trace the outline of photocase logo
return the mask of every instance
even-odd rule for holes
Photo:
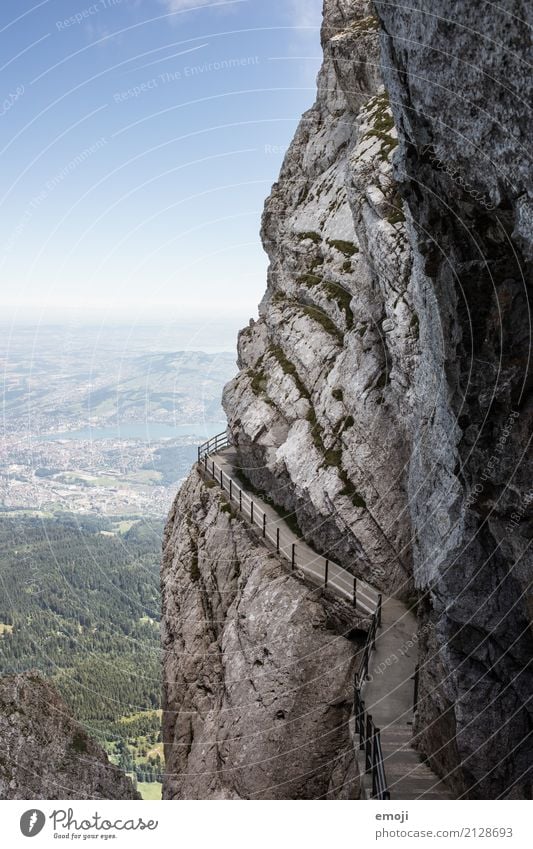
[[[20,823],[20,828],[23,835],[27,837],[33,837],[40,833],[44,826],[46,821],[45,813],[37,809],[32,809],[27,811],[21,816]]]

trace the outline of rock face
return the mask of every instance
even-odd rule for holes
[[[110,763],[104,751],[69,714],[68,709],[53,687],[38,672],[0,679],[0,799],[141,799],[128,777]]]
[[[408,596],[412,588],[410,528],[406,515],[412,375],[419,355],[418,327],[410,278],[411,259],[402,205],[392,173],[391,156],[398,142],[387,97],[380,80],[377,21],[366,2],[326,2],[323,31],[324,65],[319,77],[317,103],[303,118],[267,204],[263,220],[263,242],[271,261],[267,291],[261,304],[259,320],[241,333],[239,341],[239,376],[225,391],[224,405],[247,477],[284,507],[295,511],[299,526],[316,548],[381,588]]]
[[[346,637],[353,626],[351,609],[328,600],[286,570],[234,514],[217,487],[208,488],[194,471],[177,499],[168,524],[163,566],[164,732],[166,763],[164,799],[262,799],[358,798],[359,784],[349,726],[356,645]]]
[[[528,144],[533,128],[531,105],[533,83],[526,62],[533,16],[531,4],[517,2],[485,10],[481,21],[476,5],[440,0],[430,6],[417,1],[407,10],[378,0],[375,5],[382,25],[383,69],[401,142],[395,157],[394,175],[409,212],[409,235],[413,256],[412,285],[417,294],[422,360],[414,388],[420,400],[413,433],[409,473],[409,499],[414,545],[415,586],[424,591],[421,619],[421,699],[418,723],[421,747],[458,792],[476,798],[530,795],[533,748],[531,655],[533,647],[530,627],[532,564],[531,543],[532,465],[526,451],[532,423],[530,324],[533,185]]]
[[[267,290],[256,321],[239,334],[239,373],[225,391],[224,404],[244,476],[283,508],[293,511],[304,536],[314,547],[391,595],[419,601],[420,689],[416,743],[457,795],[475,798],[526,797],[531,794],[532,727],[531,620],[531,468],[523,454],[531,427],[529,272],[532,208],[525,149],[531,133],[530,80],[524,64],[529,10],[516,1],[513,16],[490,6],[479,34],[476,5],[437,0],[430,12],[359,0],[325,0],[323,35],[324,58],[315,106],[304,115],[264,212],[262,235],[270,260]],[[306,639],[325,637],[322,627],[306,633],[304,626],[311,613],[299,582],[285,580],[283,605],[267,593],[269,569],[281,569],[235,522],[227,523],[193,472],[170,519],[163,572],[167,751],[167,797],[261,795],[272,782],[271,763],[286,738],[272,739],[271,704],[257,683],[257,632],[234,627],[237,608],[245,623],[249,609],[264,620],[263,644],[293,627],[289,612],[298,603],[297,652],[303,652]],[[226,645],[234,646],[240,678],[246,681],[237,712],[225,713],[229,698]],[[302,794],[288,758],[281,768],[289,780],[276,791],[281,798]],[[300,667],[286,670],[282,685],[290,690],[307,680]],[[297,764],[316,771],[324,753],[313,750]],[[257,762],[252,770],[244,748],[253,727]],[[339,638],[337,669],[349,663],[349,648]],[[329,742],[331,760],[345,750],[345,737]],[[247,564],[239,576],[227,572],[236,561]],[[246,593],[258,581],[266,597]],[[315,598],[312,616],[327,615]],[[341,762],[340,771],[350,776],[351,765]]]

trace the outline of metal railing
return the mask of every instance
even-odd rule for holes
[[[390,792],[388,788],[385,771],[380,731],[375,725],[371,715],[367,713],[359,685],[356,678],[354,701],[355,731],[359,735],[360,749],[364,752],[365,772],[372,776],[372,787],[371,798],[381,800],[390,800]]]
[[[381,627],[382,609],[382,594],[378,594],[376,609],[372,619],[370,628],[368,633],[363,652],[363,658],[358,671],[357,676],[359,686],[362,687],[363,682],[367,679],[370,656],[375,647],[378,629]]]
[[[365,772],[372,775],[372,793],[371,798],[382,800],[390,800],[390,793],[387,783],[381,741],[380,729],[375,726],[371,715],[367,713],[362,692],[364,683],[368,678],[368,672],[371,653],[375,648],[377,632],[381,626],[382,610],[382,595],[379,593],[377,605],[365,643],[362,661],[354,680],[354,703],[355,733],[359,735],[360,749],[365,752]]]
[[[231,442],[229,432],[227,429],[226,431],[213,437],[198,447],[198,464],[206,456],[213,454],[230,446]]]
[[[366,712],[362,689],[367,678],[371,653],[375,648],[377,635],[382,619],[382,595],[332,561],[317,555],[312,563],[300,564],[299,568],[315,583],[331,589],[370,616],[370,626],[363,651],[363,657],[354,681],[354,709],[355,731],[359,735],[360,747],[365,753],[365,771],[372,776],[372,798],[383,800],[390,799],[385,773],[380,731],[374,724],[371,715]],[[214,437],[198,447],[198,462],[201,469],[217,483],[248,521],[259,528],[264,539],[268,539],[275,547],[277,553],[290,563],[292,570],[298,568],[297,545],[285,529],[285,523],[279,523],[268,517],[261,507],[211,456],[227,448],[232,444],[227,431]]]
[[[316,554],[312,561],[301,562],[298,557],[298,542],[303,546],[304,540],[293,541],[293,537],[285,529],[285,521],[267,516],[263,508],[235,479],[230,476],[212,456],[230,446],[232,441],[226,432],[216,436],[198,448],[198,461],[205,474],[214,479],[251,525],[260,529],[262,536],[274,545],[278,554],[288,562],[293,570],[299,568],[315,584],[329,589],[343,599],[348,601],[365,616],[374,617],[379,601],[379,595],[370,585],[356,577],[328,558]]]

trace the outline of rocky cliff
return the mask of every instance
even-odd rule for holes
[[[0,799],[140,799],[131,782],[120,770],[110,764],[104,751],[72,718],[65,704],[51,685],[36,672],[0,679]]]
[[[322,596],[285,568],[241,520],[215,485],[208,486],[195,471],[182,489],[169,519],[163,565],[164,731],[166,766],[164,797],[177,799],[324,798],[358,798],[359,784],[349,726],[356,648],[352,610]]]
[[[409,10],[379,0],[375,3],[381,26],[382,64],[401,144],[394,158],[394,176],[408,212],[408,231],[413,257],[412,284],[417,293],[422,360],[415,379],[420,400],[412,429],[408,482],[415,584],[423,592],[421,610],[421,700],[418,720],[419,744],[459,794],[483,798],[531,795],[531,764],[533,759],[531,595],[532,467],[528,450],[532,421],[531,366],[531,280],[533,185],[529,144],[533,127],[531,108],[533,83],[530,73],[532,6],[519,0],[500,6],[471,4],[440,0],[430,5],[411,2]]]
[[[260,308],[260,319],[239,335],[239,376],[225,391],[224,403],[232,433],[250,481],[294,513],[300,526],[315,547],[385,590],[410,595],[412,574],[406,467],[409,457],[409,433],[413,374],[419,355],[418,325],[410,276],[411,258],[402,204],[392,172],[392,155],[398,142],[387,95],[380,82],[377,22],[368,3],[357,2],[326,3],[323,36],[325,62],[318,81],[318,102],[303,118],[267,204],[263,220],[263,242],[270,259],[268,287]]]
[[[524,102],[528,83],[522,56],[527,40],[521,16],[488,10],[484,35],[476,31],[475,10],[440,0],[428,14],[360,0],[325,0],[323,34],[324,59],[315,106],[304,115],[264,212],[262,236],[270,261],[267,289],[258,316],[238,337],[239,373],[223,394],[229,425],[245,478],[294,516],[302,533],[313,546],[384,591],[418,605],[421,683],[416,743],[459,797],[525,796],[531,792],[526,763],[531,762],[530,663],[532,646],[526,595],[530,582],[528,468],[523,455],[531,420],[527,278],[531,217],[524,149],[530,115]],[[257,685],[258,636],[235,624],[236,613],[245,624],[249,611],[265,620],[261,646],[268,651],[276,627],[281,652],[303,651],[306,640],[324,640],[329,619],[323,600],[305,595],[303,586],[286,577],[283,601],[270,599],[268,571],[281,567],[250,539],[238,520],[226,518],[194,472],[178,499],[168,527],[163,572],[167,766],[167,797],[268,795],[273,758],[289,769],[282,756],[298,723],[283,732],[264,708],[264,692]],[[324,710],[324,691],[306,695],[294,716],[320,716],[335,779],[323,768],[326,751],[303,747],[290,763],[299,775],[321,773],[319,782],[306,790],[290,776],[275,791],[281,797],[331,794],[339,775],[353,776],[337,719]],[[319,673],[318,650],[309,669],[285,667],[282,688],[304,687]],[[230,646],[244,687],[237,711],[228,690]],[[348,669],[354,650],[341,635],[332,644],[336,670]],[[345,691],[340,677],[326,687],[341,706]],[[253,769],[245,749],[252,727],[255,731]],[[299,631],[293,635],[291,613],[297,606]]]

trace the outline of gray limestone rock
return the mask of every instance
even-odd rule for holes
[[[268,288],[260,308],[260,319],[239,335],[239,375],[225,390],[224,403],[245,476],[282,506],[295,512],[301,531],[316,548],[383,589],[408,597],[412,593],[411,540],[407,495],[412,374],[419,356],[418,327],[410,278],[411,261],[403,208],[392,173],[391,157],[397,142],[391,111],[379,76],[378,23],[368,2],[326,3],[323,31],[324,64],[319,77],[317,103],[303,118],[264,211],[262,236],[270,261]]]
[[[34,672],[0,679],[0,799],[103,799],[141,799],[129,778],[109,762],[104,751],[71,716],[67,707],[51,684],[38,673]]]
[[[281,799],[358,798],[360,789],[349,725],[357,642],[354,638],[353,610],[347,605],[331,601],[286,570],[275,555],[237,518],[217,488],[206,486],[194,471],[178,496],[167,527],[162,574],[163,610],[164,688],[163,722],[166,762],[165,799]]]

